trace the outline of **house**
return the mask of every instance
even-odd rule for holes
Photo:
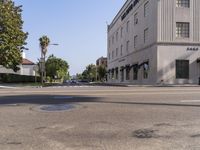
[[[16,72],[15,73],[12,69],[8,69],[0,65],[0,74],[14,74],[23,75],[30,76],[34,76],[36,75],[36,71],[34,70],[38,67],[36,67],[37,65],[31,61],[25,58],[23,54],[23,57],[21,65],[19,65],[20,70],[19,70]]]

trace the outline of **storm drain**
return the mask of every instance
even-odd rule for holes
[[[152,138],[156,137],[155,132],[155,130],[149,129],[139,129],[141,130],[137,130],[133,132],[133,136],[137,138],[142,138],[140,139],[148,138]]]
[[[64,111],[69,110],[75,108],[75,106],[71,104],[56,104],[52,105],[44,105],[40,107],[40,110],[45,111]]]

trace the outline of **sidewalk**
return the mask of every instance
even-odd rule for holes
[[[11,86],[7,86],[0,84],[0,89],[14,89],[18,87]]]
[[[174,84],[163,84],[149,85],[139,85],[124,83],[98,83],[101,84],[103,86],[113,86],[128,87],[200,87],[200,85],[194,84],[186,84],[180,85],[176,84],[178,85]]]
[[[19,88],[30,87],[30,88],[34,87],[38,87],[38,85],[27,84],[19,83],[0,83],[0,89],[4,88],[5,89],[14,89]]]

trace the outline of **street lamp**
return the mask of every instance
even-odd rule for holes
[[[45,79],[46,82],[46,73],[45,62],[46,54],[45,56],[41,50],[41,56],[40,61],[39,65],[40,64],[41,77],[42,85],[43,85]],[[57,46],[60,44],[54,43],[50,44],[47,46],[54,45],[52,46]]]

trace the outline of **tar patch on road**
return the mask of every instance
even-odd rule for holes
[[[133,137],[141,139],[145,139],[156,138],[157,136],[155,133],[156,130],[148,129],[140,129],[133,132]]]
[[[200,138],[200,134],[193,134],[195,135],[191,135],[190,137],[195,138]]]
[[[21,145],[23,143],[19,142],[9,142],[6,144],[11,145]]]
[[[169,127],[172,126],[171,124],[167,123],[159,123],[154,125],[158,127],[169,126]]]

